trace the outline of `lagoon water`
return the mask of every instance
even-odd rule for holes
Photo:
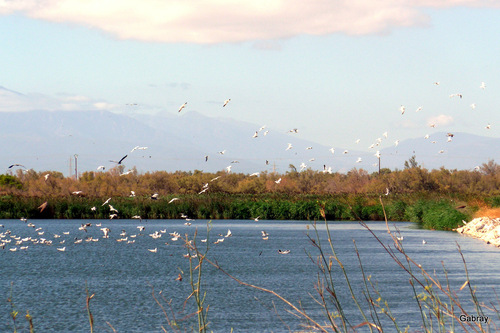
[[[201,250],[209,244],[208,258],[219,263],[226,271],[245,282],[272,290],[306,310],[309,315],[323,324],[326,320],[321,308],[312,298],[318,296],[315,288],[319,270],[310,257],[317,258],[318,252],[308,238],[308,234],[315,238],[309,221],[255,221],[212,220],[208,243],[200,243],[207,235],[207,220],[197,220],[187,227],[184,220],[108,220],[84,222],[99,223],[111,229],[110,239],[103,239],[99,227],[91,226],[87,232],[78,230],[81,220],[31,220],[45,234],[39,235],[20,220],[3,220],[0,232],[12,231],[5,239],[13,239],[0,253],[0,332],[12,332],[11,303],[6,301],[11,295],[14,306],[19,313],[16,323],[19,331],[27,331],[26,310],[32,316],[36,332],[90,332],[86,306],[86,284],[90,294],[96,294],[89,303],[95,321],[94,332],[163,332],[162,326],[168,331],[172,331],[164,314],[152,295],[153,290],[172,320],[174,315],[182,331],[196,328],[196,316],[188,316],[196,311],[193,299],[186,300],[192,291],[189,282],[189,259],[183,256],[188,253],[181,240],[172,241],[168,233],[175,231],[192,239],[197,230],[197,244]],[[480,302],[498,304],[493,289],[499,290],[498,268],[500,264],[500,250],[481,241],[461,236],[456,233],[421,230],[410,222],[390,223],[391,230],[398,229],[404,238],[403,245],[408,255],[446,284],[443,268],[445,266],[449,282],[467,307],[471,310],[469,289],[458,290],[466,280],[462,258],[457,250],[459,245],[466,261],[472,285],[477,287],[476,294]],[[366,310],[360,266],[353,244],[355,239],[365,274],[376,284],[402,329],[410,325],[410,331],[420,330],[421,320],[409,281],[409,275],[397,265],[371,233],[357,222],[329,222],[334,248],[346,270],[355,293]],[[202,292],[207,291],[205,303],[208,307],[209,330],[219,332],[272,332],[302,331],[305,322],[287,312],[289,308],[274,295],[239,284],[206,263],[203,267]],[[338,265],[334,263],[335,288],[347,317],[353,326],[363,322],[352,300]],[[394,247],[387,233],[385,223],[369,222],[368,226],[386,246]],[[21,251],[12,236],[52,239],[53,245],[22,243],[29,248]],[[325,224],[318,223],[320,239],[327,251]],[[134,244],[115,241],[124,229]],[[98,242],[73,243],[75,238],[81,239],[89,236],[100,238]],[[212,243],[226,233],[229,228],[233,235],[217,245]],[[146,227],[143,235],[132,238],[140,224]],[[161,238],[154,239],[147,235],[165,229]],[[383,315],[379,315],[387,330],[394,329]],[[261,229],[269,234],[269,240],[262,240]],[[288,255],[279,254],[278,249],[291,251]],[[180,272],[184,278],[181,282],[175,279]],[[56,248],[64,246],[67,251],[59,252]],[[147,251],[156,248],[156,254]],[[14,253],[8,249],[18,247]],[[62,236],[54,239],[54,233]]]

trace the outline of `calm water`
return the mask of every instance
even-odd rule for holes
[[[32,220],[43,236],[19,220],[3,220],[0,232],[11,231],[4,239],[13,239],[0,253],[0,332],[13,331],[10,303],[6,302],[12,289],[14,305],[19,312],[18,327],[27,331],[26,310],[30,312],[37,332],[89,332],[85,288],[87,282],[90,293],[95,295],[90,304],[95,321],[95,332],[113,332],[108,323],[119,332],[163,332],[161,325],[171,332],[163,312],[152,297],[152,286],[158,298],[171,299],[171,308],[180,326],[190,331],[196,324],[195,317],[183,318],[195,311],[193,300],[184,302],[191,292],[189,281],[189,260],[183,256],[188,252],[180,240],[173,242],[168,234],[175,231],[192,238],[196,229],[198,241],[207,237],[207,221],[193,221],[191,226],[184,225],[184,220],[155,220],[138,222],[137,220],[90,221],[111,229],[110,239],[103,239],[100,227],[92,226],[86,232],[78,230],[82,220]],[[309,222],[289,221],[225,221],[213,221],[208,243],[210,247],[208,257],[216,261],[231,274],[242,280],[274,291],[304,308],[313,317],[324,323],[321,309],[310,296],[317,296],[314,286],[317,280],[317,267],[308,257],[309,252],[314,258],[318,254],[307,237]],[[445,265],[450,283],[457,290],[465,282],[464,265],[456,247],[459,243],[467,262],[472,284],[478,287],[477,294],[480,300],[488,304],[495,299],[492,289],[500,290],[500,280],[497,275],[500,264],[500,250],[477,240],[463,237],[455,233],[420,230],[410,223],[394,223],[404,237],[403,244],[408,254],[430,272],[435,271],[444,283],[442,263]],[[206,304],[210,305],[209,313],[210,329],[216,332],[229,332],[232,327],[237,332],[283,332],[301,330],[303,322],[289,314],[285,305],[272,295],[240,285],[208,265],[204,267],[202,288],[207,291]],[[365,273],[372,276],[402,327],[410,326],[413,332],[420,328],[419,316],[406,273],[399,268],[370,233],[356,222],[331,222],[330,227],[335,249],[346,269],[359,298],[363,299],[359,262],[353,248],[353,238],[359,250]],[[352,302],[341,274],[337,273],[336,291],[353,326],[362,322]],[[391,244],[383,222],[367,223],[373,232],[387,245]],[[17,246],[12,235],[53,240],[52,246],[24,242]],[[133,244],[115,241],[123,229],[130,240],[136,240]],[[98,242],[74,243],[75,239],[89,237],[99,238]],[[212,243],[226,233],[229,228],[233,235],[217,245]],[[323,243],[326,239],[325,226],[319,223],[320,237]],[[145,225],[146,231],[134,238],[129,236],[139,233],[137,225]],[[154,239],[148,235],[166,229],[161,238]],[[467,288],[457,293],[468,301]],[[261,229],[269,234],[269,240],[262,240]],[[291,251],[285,256],[278,253],[278,249]],[[174,280],[183,271],[183,281]],[[170,307],[162,301],[171,317]],[[19,247],[28,245],[28,249],[22,251]],[[64,246],[66,250],[62,252],[56,250]],[[147,251],[156,248],[156,254]],[[9,251],[16,246],[17,251]]]

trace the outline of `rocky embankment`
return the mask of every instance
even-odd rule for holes
[[[492,244],[500,248],[500,218],[495,218],[481,217],[474,219],[463,226],[456,229],[454,229],[458,232],[472,237],[481,239],[488,244]]]

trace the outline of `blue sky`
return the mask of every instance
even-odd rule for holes
[[[439,131],[464,132],[499,138],[500,120],[500,72],[499,59],[500,7],[496,1],[451,0],[435,1],[312,1],[308,2],[207,0],[203,1],[83,1],[79,0],[17,1],[0,0],[0,85],[7,90],[0,91],[0,111],[21,111],[33,109],[60,110],[84,110],[103,109],[119,113],[167,113],[181,117],[182,113],[195,111],[211,117],[226,117],[258,124],[279,132],[298,127],[300,137],[334,147],[365,150],[387,131],[389,137],[382,144],[389,147],[396,140],[419,137]],[[180,115],[177,111],[183,102],[189,102]],[[232,99],[228,107],[222,109],[222,103],[228,98]],[[406,108],[405,115],[399,110],[403,104]],[[448,96],[461,93],[463,98]],[[479,88],[484,81],[486,89]]]

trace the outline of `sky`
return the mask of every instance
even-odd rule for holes
[[[35,110],[105,110],[127,114],[168,114],[181,117],[186,113],[195,111],[210,117],[224,117],[253,123],[284,132],[293,128],[298,128],[300,137],[326,145],[365,150],[387,131],[386,145],[392,145],[394,141],[420,137],[439,131],[463,132],[500,138],[500,65],[500,2],[491,0],[309,0],[256,0],[246,1],[224,0],[14,0],[0,0],[0,88],[0,112]],[[232,99],[226,107],[221,106],[226,99]],[[187,107],[177,112],[185,101]]]

